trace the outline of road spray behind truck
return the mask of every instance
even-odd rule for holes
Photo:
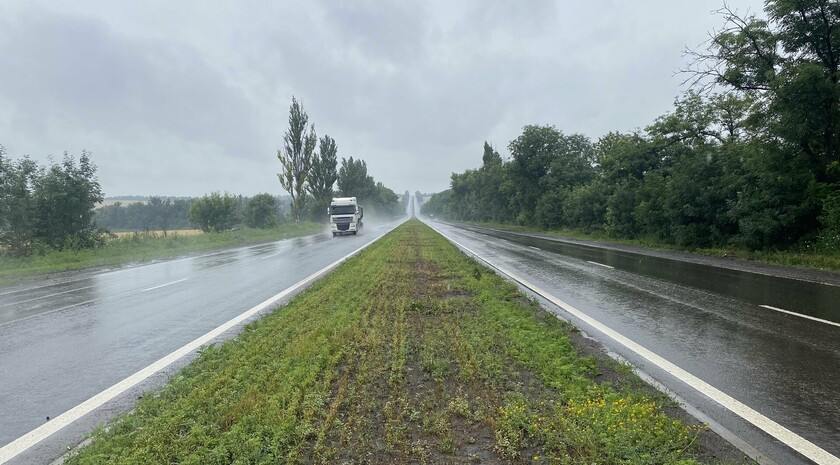
[[[344,234],[351,234],[355,235],[362,227],[363,209],[357,202],[356,197],[342,197],[338,198],[333,198],[328,209],[328,213],[330,220],[330,226],[333,236]]]

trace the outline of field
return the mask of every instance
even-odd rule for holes
[[[255,229],[247,228],[219,233],[202,233],[198,230],[168,231],[165,238],[161,232],[141,233],[118,233],[116,238],[108,240],[105,245],[93,249],[50,251],[42,255],[34,255],[26,257],[12,257],[0,255],[0,284],[9,284],[28,277],[49,273],[94,267],[111,266],[173,257],[192,253],[277,240],[316,233],[323,230],[324,226],[316,223],[293,224],[289,223],[270,229]]]
[[[237,339],[204,350],[198,359],[173,378],[165,388],[140,400],[135,410],[95,433],[91,444],[70,455],[68,465],[111,464],[272,464],[276,463],[339,464],[445,463],[674,464],[687,465],[711,461],[697,442],[708,432],[666,414],[675,410],[669,400],[646,389],[630,370],[607,359],[582,356],[576,346],[574,329],[537,307],[513,286],[465,256],[424,224],[412,219],[282,307],[247,328]]]

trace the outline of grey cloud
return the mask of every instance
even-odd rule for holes
[[[161,131],[187,140],[214,142],[231,152],[247,148],[253,136],[250,104],[193,50],[182,45],[148,40],[135,40],[118,35],[100,21],[39,12],[22,14],[12,20],[7,17],[0,45],[0,65],[5,71],[0,76],[0,91],[16,105],[15,111],[20,117],[35,120],[58,118],[76,121],[87,128],[111,134],[136,131]]]
[[[313,1],[258,3],[186,1],[174,3],[161,0],[125,5],[93,0],[64,4],[44,1],[39,8],[21,0],[8,8],[0,27],[0,140],[14,153],[55,153],[63,149],[92,149],[108,193],[200,193],[216,189],[240,192],[279,191],[274,152],[281,143],[290,96],[301,98],[320,134],[328,133],[338,140],[340,155],[365,157],[374,175],[396,190],[438,190],[447,187],[450,172],[479,165],[482,141],[488,140],[502,150],[526,123],[553,124],[564,130],[596,137],[610,130],[627,130],[646,125],[667,109],[680,90],[680,78],[672,74],[682,65],[681,49],[702,42],[708,30],[720,22],[709,13],[720,5],[719,0],[628,2],[493,1],[355,2]],[[732,5],[760,10],[761,0],[739,0]]]

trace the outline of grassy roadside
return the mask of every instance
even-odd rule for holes
[[[605,368],[597,360],[580,355],[571,341],[573,330],[523,297],[515,287],[473,262],[422,223],[412,219],[275,312],[248,327],[237,339],[209,349],[160,391],[141,400],[135,410],[94,434],[94,441],[70,457],[67,465],[118,464],[420,463],[457,463],[662,464],[687,465],[703,462],[703,452],[695,443],[701,431],[665,414],[670,402],[642,391],[626,371],[612,382],[594,381]]]
[[[180,235],[171,233],[166,237],[136,234],[111,240],[104,246],[93,249],[52,251],[45,254],[26,257],[14,257],[0,256],[0,284],[7,284],[26,277],[40,274],[100,266],[108,266],[166,258],[192,253],[265,242],[316,233],[322,229],[323,225],[312,223],[294,224],[290,223],[269,229],[258,229],[244,228],[239,230],[219,233]]]
[[[755,251],[734,247],[706,248],[686,248],[650,239],[618,239],[599,232],[587,233],[579,230],[569,229],[548,230],[540,228],[503,223],[483,222],[466,222],[474,225],[520,232],[529,232],[546,234],[561,238],[597,241],[607,243],[642,247],[659,250],[688,252],[720,258],[735,258],[755,261],[767,264],[835,271],[840,271],[840,250],[800,250],[794,249],[782,251]]]

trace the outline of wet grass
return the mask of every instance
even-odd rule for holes
[[[294,224],[290,223],[269,229],[257,229],[245,228],[229,232],[198,234],[179,234],[171,232],[164,237],[160,234],[148,234],[138,233],[126,235],[108,241],[105,245],[93,249],[71,250],[54,250],[26,257],[13,257],[0,255],[0,284],[7,284],[41,274],[95,267],[120,265],[174,257],[187,254],[272,241],[316,233],[322,230],[325,226],[314,223]]]
[[[694,443],[701,430],[666,415],[669,401],[630,387],[634,383],[600,383],[595,381],[600,369],[597,360],[580,355],[571,341],[573,329],[523,297],[515,287],[468,258],[424,224],[410,220],[281,308],[250,326],[237,339],[204,350],[200,357],[170,381],[165,388],[140,400],[135,410],[95,433],[91,444],[69,457],[68,465],[111,464],[263,464],[286,463],[321,464],[468,464],[546,463],[569,464],[696,464],[702,452]]]
[[[572,229],[546,229],[502,223],[482,222],[466,222],[469,224],[511,231],[540,233],[555,236],[561,239],[570,239],[596,241],[611,244],[627,245],[667,251],[680,251],[721,258],[733,258],[754,261],[767,264],[832,271],[840,271],[840,249],[826,246],[818,247],[809,244],[784,250],[749,250],[744,248],[732,247],[688,248],[666,243],[652,238],[622,239],[612,237],[602,232],[588,232]]]

